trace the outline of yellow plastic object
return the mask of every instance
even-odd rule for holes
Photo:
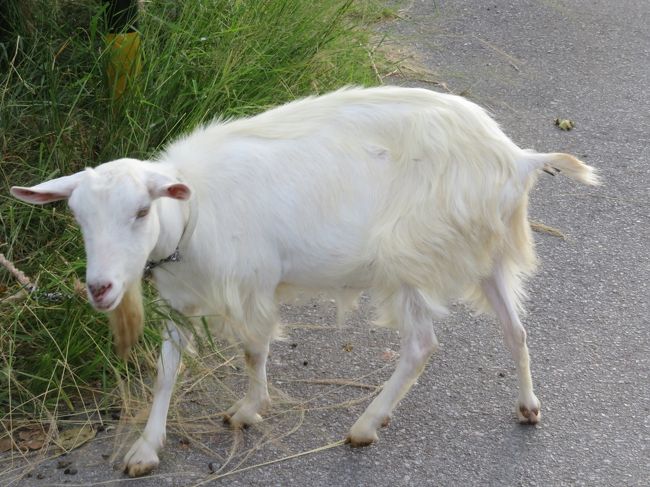
[[[141,41],[139,33],[134,32],[119,34],[107,34],[105,37],[109,50],[109,55],[108,64],[106,70],[108,86],[114,100],[119,100],[125,92],[130,80],[134,79],[140,73],[141,69],[140,43]]]

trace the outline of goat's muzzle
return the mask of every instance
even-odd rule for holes
[[[94,307],[100,311],[108,312],[114,307],[118,298],[115,294],[110,292],[114,287],[110,280],[106,282],[94,283],[87,283],[88,294]]]

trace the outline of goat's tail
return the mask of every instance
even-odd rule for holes
[[[108,313],[109,323],[113,337],[116,352],[120,358],[126,359],[132,347],[138,340],[143,333],[144,323],[144,311],[143,306],[140,280],[138,279],[127,288],[120,303],[115,309]]]
[[[584,184],[591,185],[599,185],[601,182],[594,168],[588,165],[571,155],[563,153],[536,153],[527,151],[525,157],[528,171],[540,169],[549,174],[554,175],[561,173]]]

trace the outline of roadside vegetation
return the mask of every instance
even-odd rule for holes
[[[0,267],[0,439],[24,419],[45,423],[75,411],[104,410],[120,403],[122,392],[135,384],[145,390],[146,377],[155,361],[162,310],[149,292],[145,338],[133,353],[130,364],[121,363],[113,353],[105,316],[92,311],[83,292],[85,265],[82,238],[64,202],[37,208],[13,200],[7,191],[11,185],[30,185],[123,156],[146,158],[160,150],[170,139],[218,116],[245,116],[302,95],[320,93],[348,84],[377,84],[366,25],[386,14],[372,2],[344,0],[271,0],[255,2],[232,0],[185,1],[159,0],[144,3],[137,26],[141,34],[142,70],[122,98],[113,104],[106,85],[105,13],[101,2],[86,0],[76,2],[27,0],[9,3],[10,31],[1,33],[0,52],[0,251],[37,289],[31,293],[4,267]]]

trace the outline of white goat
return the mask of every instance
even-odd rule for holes
[[[383,87],[368,89],[353,88],[297,101],[247,119],[214,122],[173,143],[156,162],[122,159],[29,188],[13,187],[11,193],[24,201],[40,204],[67,198],[82,231],[87,255],[87,287],[94,308],[110,312],[118,350],[125,354],[141,332],[142,313],[139,286],[147,260],[154,261],[153,280],[161,296],[174,309],[191,317],[210,316],[223,334],[242,343],[250,381],[247,394],[226,412],[232,426],[256,423],[269,400],[265,367],[270,342],[277,330],[277,297],[280,289],[291,288],[331,292],[341,305],[350,305],[362,290],[371,291],[380,323],[400,330],[401,354],[395,372],[348,433],[351,445],[366,445],[376,440],[378,427],[387,422],[395,406],[417,378],[437,344],[431,320],[444,314],[449,300],[462,300],[477,311],[495,311],[518,369],[519,392],[517,412],[521,422],[536,423],[540,418],[540,403],[533,392],[525,332],[518,317],[522,292],[521,278],[534,270],[536,259],[527,216],[528,191],[540,170],[560,172],[587,184],[598,184],[593,169],[567,154],[542,154],[519,149],[480,107],[463,98],[419,89]],[[148,473],[159,463],[157,453],[164,442],[167,412],[186,337],[169,321],[159,363],[152,409],[143,434],[125,456],[126,471],[132,476]]]

